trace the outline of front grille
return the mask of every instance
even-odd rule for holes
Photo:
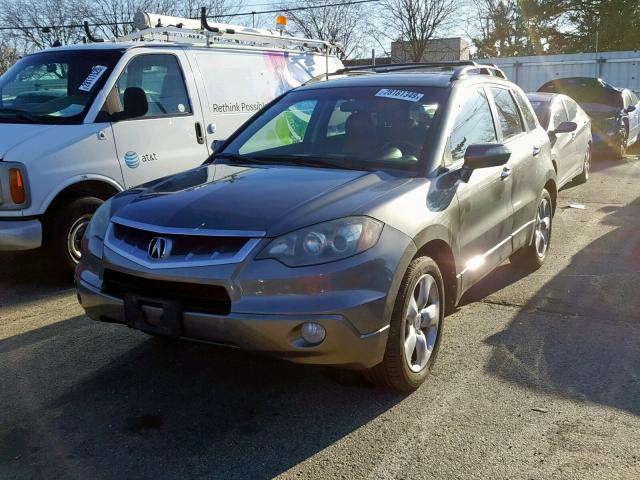
[[[162,234],[161,236],[171,240],[172,246],[170,254],[164,261],[175,262],[223,261],[234,258],[250,239],[246,237],[189,235],[185,234]],[[147,259],[147,251],[151,240],[160,235],[152,231],[135,228],[114,222],[112,236],[109,241],[121,251],[142,259]]]
[[[108,269],[104,271],[102,290],[105,294],[119,298],[123,298],[125,294],[136,294],[151,297],[181,301],[184,311],[204,312],[214,314],[225,315],[229,314],[231,307],[231,301],[226,289],[222,286],[185,282],[167,281],[140,277]]]

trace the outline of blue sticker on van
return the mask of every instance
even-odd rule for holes
[[[124,160],[127,166],[130,168],[134,169],[138,167],[140,163],[139,157],[137,153],[132,151],[127,151],[124,156]]]

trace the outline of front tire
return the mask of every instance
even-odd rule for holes
[[[439,268],[435,261],[429,257],[420,257],[411,262],[402,281],[394,306],[384,358],[382,362],[367,372],[368,377],[380,386],[406,392],[414,391],[425,381],[435,360],[439,348],[444,318],[445,304],[443,279]]]
[[[95,197],[85,196],[73,200],[57,208],[49,220],[50,233],[49,248],[51,256],[58,265],[72,272],[81,259],[81,242],[85,231],[94,213],[103,201]]]
[[[551,237],[553,216],[553,206],[550,193],[544,188],[538,205],[534,229],[534,235],[531,244],[517,251],[510,256],[510,261],[515,267],[523,270],[532,271],[536,270],[542,266],[548,255]]]

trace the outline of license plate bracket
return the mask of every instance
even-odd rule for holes
[[[126,294],[124,297],[125,315],[126,322],[129,327],[137,329],[152,334],[175,338],[182,336],[182,325],[183,315],[181,302],[176,300],[167,300],[133,294]]]

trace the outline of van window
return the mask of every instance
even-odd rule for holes
[[[496,87],[491,87],[491,91],[493,95],[497,111],[498,118],[502,132],[504,141],[516,136],[524,131],[521,117],[512,95],[508,89]]]
[[[115,50],[93,51],[90,56],[83,50],[60,50],[27,55],[0,77],[0,122],[21,123],[78,124],[82,122],[97,93],[111,73],[111,69],[121,56],[123,51]]]
[[[192,112],[183,76],[176,57],[169,54],[147,54],[138,56],[131,60],[122,73],[115,86],[120,105],[114,113],[122,110],[123,99],[125,90],[130,87],[138,87],[143,89],[146,95],[149,107],[146,117],[171,116],[188,114]]]
[[[497,143],[497,138],[493,118],[486,95],[482,89],[476,89],[466,100],[462,105],[455,118],[454,125],[449,140],[449,147],[452,161],[457,161],[464,157],[466,150],[469,145],[481,143]]]
[[[304,139],[311,117],[317,105],[317,100],[305,100],[291,105],[273,118],[250,138],[242,146],[239,150],[239,154],[249,154],[253,152],[272,149],[274,148],[301,143]]]

